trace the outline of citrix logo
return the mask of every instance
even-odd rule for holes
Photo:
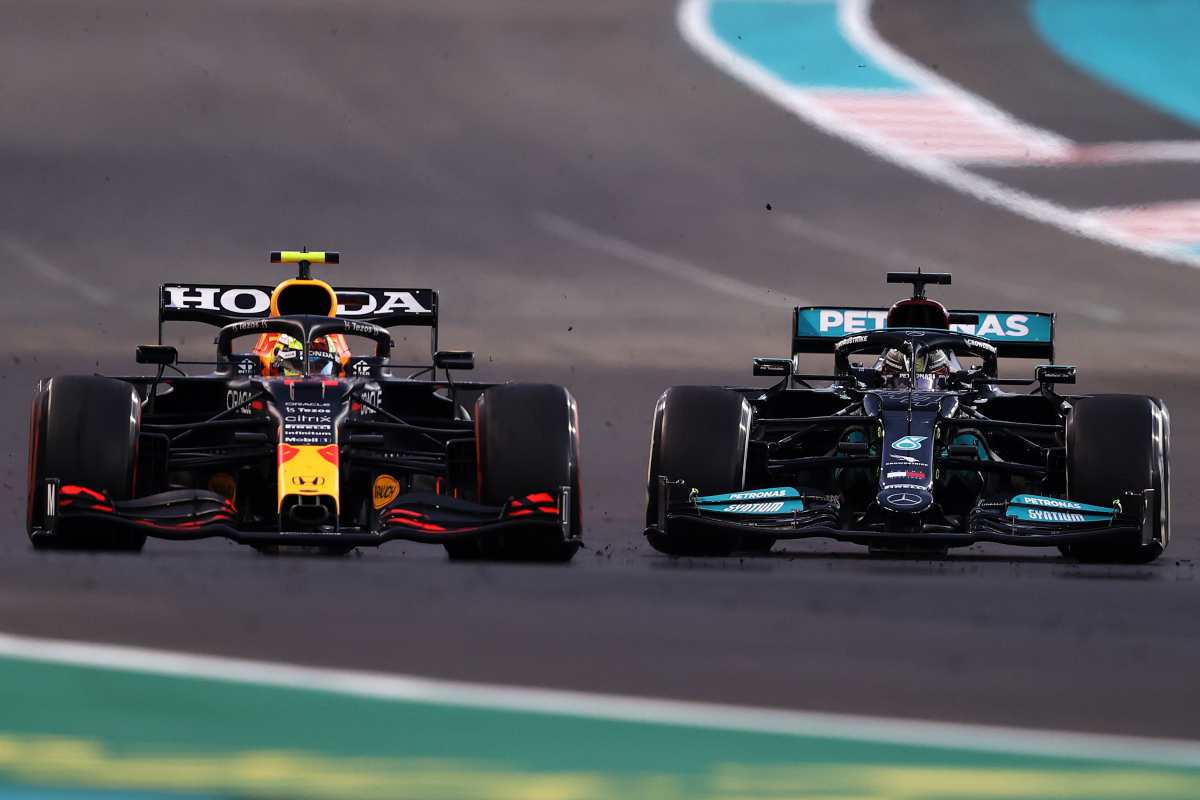
[[[332,424],[332,417],[328,415],[301,414],[290,414],[283,417],[284,421],[288,423],[317,423]]]

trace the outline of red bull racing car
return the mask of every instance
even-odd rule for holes
[[[1054,316],[1043,312],[951,311],[925,296],[926,284],[949,284],[949,274],[889,273],[888,282],[913,283],[914,295],[886,309],[830,307],[795,309],[791,358],[756,358],[754,374],[779,378],[771,388],[676,386],[664,393],[655,409],[649,467],[646,535],[653,547],[670,554],[726,554],[736,549],[768,551],[778,538],[826,537],[865,545],[877,552],[945,553],[950,548],[981,542],[1057,547],[1067,556],[1087,561],[1147,562],[1161,555],[1169,539],[1169,415],[1161,399],[1109,394],[1067,396],[1057,387],[1075,382],[1075,367],[1046,364],[1036,367],[1032,379],[998,377],[999,357],[1053,359]],[[833,373],[814,375],[801,372],[800,356],[809,353],[833,354]]]
[[[567,389],[549,384],[494,384],[456,380],[453,372],[474,368],[472,352],[438,350],[438,294],[431,289],[338,288],[310,276],[311,265],[338,262],[334,252],[280,251],[271,260],[298,266],[298,276],[271,287],[168,283],[160,289],[158,344],[137,347],[137,362],[155,366],[153,376],[68,375],[42,380],[36,388],[31,416],[27,528],[34,547],[140,551],[147,536],[172,540],[224,537],[268,552],[295,545],[337,554],[398,539],[442,544],[453,558],[491,557],[567,560],[579,549],[581,532],[576,404]],[[180,362],[177,348],[161,344],[164,322],[189,321],[218,326],[213,362]],[[418,326],[430,329],[431,359],[418,365],[393,363],[390,327]],[[210,366],[208,374],[184,374],[183,365]],[[368,354],[355,354],[350,342],[363,342]]]

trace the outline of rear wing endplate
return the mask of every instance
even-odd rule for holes
[[[951,312],[951,329],[980,337],[994,344],[1000,357],[1032,358],[1053,361],[1055,315],[1051,313],[1024,311],[956,310]],[[845,336],[886,327],[887,309],[866,307],[821,307],[812,306],[794,308],[792,353],[833,353],[836,341]],[[973,322],[954,322],[955,318],[974,318]]]

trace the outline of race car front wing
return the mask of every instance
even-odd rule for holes
[[[53,535],[61,526],[87,520],[163,539],[181,541],[220,537],[251,546],[279,545],[356,547],[380,545],[395,540],[442,544],[509,531],[558,535],[566,542],[578,541],[571,528],[573,495],[570,486],[510,499],[502,506],[483,505],[445,495],[426,493],[404,494],[380,513],[380,525],[372,531],[325,526],[320,529],[296,531],[249,528],[239,522],[236,506],[223,495],[204,490],[175,490],[127,501],[114,501],[107,493],[87,487],[61,484],[56,478],[45,481],[43,524],[32,536]]]
[[[660,475],[657,481],[657,519],[644,530],[649,537],[699,530],[709,535],[726,534],[748,540],[756,538],[788,539],[827,538],[863,545],[911,544],[926,547],[960,547],[982,542],[1037,547],[1059,546],[1085,541],[1126,540],[1136,536],[1145,545],[1153,539],[1154,489],[1126,493],[1109,507],[1094,506],[1057,498],[1021,494],[1009,500],[980,502],[967,516],[961,529],[946,525],[910,525],[908,530],[882,524],[854,528],[844,526],[839,499],[835,496],[807,494],[790,487],[700,497],[694,490],[686,500],[671,500],[672,492],[683,485]]]

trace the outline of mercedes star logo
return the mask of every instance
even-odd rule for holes
[[[887,503],[896,506],[914,506],[922,503],[922,498],[916,495],[907,493],[889,494],[886,499]]]

